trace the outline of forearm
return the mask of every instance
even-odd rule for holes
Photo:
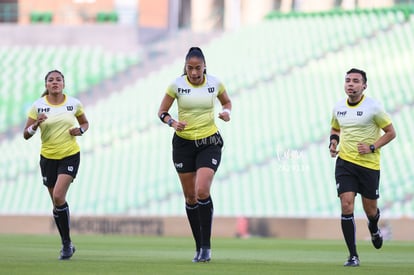
[[[158,115],[158,116],[163,123],[168,123],[168,120],[172,118],[172,117],[168,112],[174,100],[172,97],[166,94],[163,99],[159,108]]]
[[[374,143],[375,148],[380,148],[387,144],[396,137],[396,133],[394,128],[392,124],[391,124],[383,128],[384,134],[376,141]]]
[[[232,105],[230,101],[222,105],[222,108],[223,110],[226,109],[231,111],[232,109]]]
[[[339,144],[340,130],[333,128],[331,128],[330,135],[330,142],[331,144],[335,144],[335,146]]]
[[[32,137],[36,132],[39,126],[37,122],[34,122],[34,123],[25,128],[23,135],[26,140]]]
[[[172,122],[172,116],[166,111],[162,111],[162,110],[158,113],[160,120],[164,123],[169,123],[169,126],[172,126],[170,125]]]
[[[375,148],[380,148],[384,146],[394,139],[395,137],[395,133],[392,132],[388,132],[383,135],[375,142],[374,143]]]
[[[79,124],[80,128],[82,128],[85,133],[89,128],[89,123],[88,122],[84,122],[84,123]]]
[[[339,139],[340,130],[334,129],[336,128],[331,128],[331,133],[329,140],[329,149],[331,157],[336,157],[338,153],[337,148],[338,145],[340,140]]]
[[[331,133],[330,131],[331,135],[335,134],[339,136],[340,134],[340,130],[339,130],[332,128],[331,129]]]

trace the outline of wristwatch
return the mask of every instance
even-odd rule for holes
[[[370,149],[372,153],[374,153],[376,148],[375,149],[375,144],[374,146],[373,144],[369,146]]]
[[[79,127],[79,132],[80,130],[81,135],[83,135],[85,131],[82,127]]]

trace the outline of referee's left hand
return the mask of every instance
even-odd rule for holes
[[[82,136],[82,133],[80,132],[80,128],[76,127],[77,128],[73,128],[69,129],[69,131],[70,135],[75,136]]]
[[[226,122],[228,122],[230,120],[230,116],[228,112],[220,112],[218,116],[219,118]]]
[[[366,144],[361,142],[357,144],[358,153],[362,155],[364,154],[368,154],[372,152],[371,151],[369,147],[369,144]]]

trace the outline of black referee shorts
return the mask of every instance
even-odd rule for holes
[[[338,157],[336,161],[335,176],[338,196],[345,192],[351,192],[360,193],[364,197],[370,199],[379,199],[379,189],[380,171],[367,168],[344,160]]]
[[[224,144],[223,140],[220,134],[218,132],[206,138],[195,140],[190,140],[184,139],[175,134],[174,135],[172,141],[173,153],[172,151],[174,165],[177,172],[180,173],[194,172],[201,167],[207,167],[217,171],[221,160],[222,148]]]
[[[77,174],[80,162],[80,152],[75,154],[64,158],[59,160],[45,158],[41,154],[40,159],[40,164],[41,172],[43,180],[43,184],[48,187],[54,187],[56,183],[59,174],[67,174],[75,178]]]

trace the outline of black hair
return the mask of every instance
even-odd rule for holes
[[[190,58],[195,57],[199,58],[203,60],[204,64],[206,64],[205,58],[203,53],[201,49],[198,47],[191,47],[188,52],[185,58],[185,62],[187,62]],[[186,75],[187,73],[184,65],[184,71],[183,75]],[[206,74],[207,73],[206,68],[204,68],[204,72],[202,73]]]
[[[357,73],[361,75],[363,79],[365,85],[367,82],[367,77],[365,71],[359,69],[353,68],[351,69],[346,73],[348,74],[353,73]]]
[[[56,73],[60,74],[64,82],[64,76],[60,71],[55,69],[56,70],[49,71],[45,76],[45,84],[47,81],[47,79],[51,73]],[[44,97],[42,96],[48,95],[48,91],[47,89],[42,93],[41,97]]]

